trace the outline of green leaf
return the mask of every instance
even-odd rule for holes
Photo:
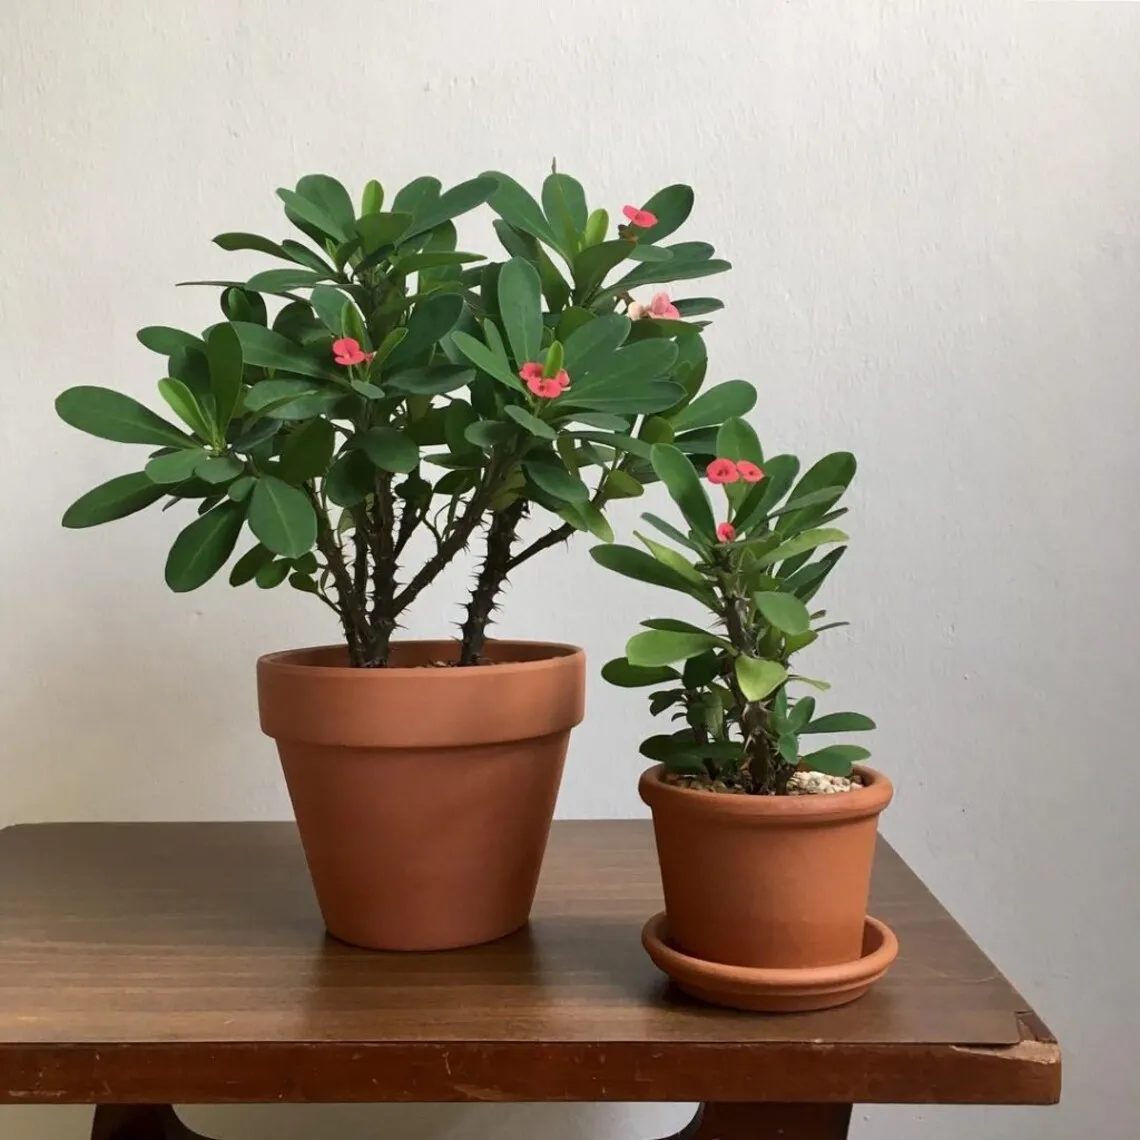
[[[241,344],[232,324],[222,323],[213,327],[207,335],[207,354],[212,392],[215,404],[215,417],[219,433],[223,435],[233,416],[241,390],[243,378],[243,360]]]
[[[281,560],[262,565],[255,574],[255,581],[259,588],[266,589],[271,589],[281,585],[290,574],[291,564],[288,560]]]
[[[495,179],[498,186],[489,199],[492,209],[508,223],[528,233],[565,254],[560,243],[535,199],[518,183],[507,175],[497,171],[486,171],[483,176]]]
[[[322,174],[311,174],[302,177],[297,183],[296,192],[303,197],[317,206],[343,229],[346,235],[351,233],[355,217],[355,210],[350,196],[344,186],[333,177]]]
[[[332,423],[324,419],[317,418],[305,422],[286,437],[281,453],[278,472],[282,479],[296,485],[312,480],[324,475],[331,461],[336,442],[336,433]]]
[[[263,414],[303,398],[318,394],[318,390],[312,381],[295,378],[261,381],[251,387],[245,394],[243,402],[247,412]]]
[[[636,537],[641,541],[655,558],[697,586],[706,586],[706,579],[684,555],[635,531]]]
[[[593,318],[574,329],[564,340],[564,365],[573,380],[585,375],[593,368],[600,365],[617,351],[628,337],[631,326],[630,319],[620,314],[610,314]]]
[[[673,302],[683,318],[689,318],[703,315],[723,309],[725,304],[717,298],[688,298],[686,299],[677,299]]]
[[[255,323],[263,325],[267,323],[267,311],[264,300],[260,295],[239,287],[231,287],[224,290],[220,299],[220,307],[227,320]],[[175,371],[172,364],[171,375],[186,379]]]
[[[577,530],[587,532],[605,543],[613,543],[614,533],[611,526],[597,506],[590,502],[580,503],[567,503],[557,512],[561,518]]]
[[[155,484],[175,484],[184,482],[194,476],[198,465],[206,454],[202,451],[196,448],[175,451],[153,457],[146,463],[145,474]]]
[[[788,731],[780,734],[777,743],[777,751],[784,763],[791,766],[796,766],[798,762],[799,743],[797,735],[793,732]]]
[[[768,512],[772,517],[781,516],[793,511],[812,506],[823,504],[832,504],[842,495],[844,487],[824,487],[818,491],[803,495],[798,494],[791,498],[782,506],[775,510]]]
[[[764,555],[756,563],[761,567],[772,565],[827,544],[847,542],[849,536],[844,532],[835,528],[818,528],[800,534],[779,545],[773,550]]]
[[[584,303],[602,286],[606,277],[612,269],[631,256],[638,246],[630,240],[618,238],[588,246],[573,258],[572,271],[576,289],[576,298]]]
[[[559,237],[563,248],[572,253],[577,249],[588,220],[588,212],[584,192],[580,183],[570,176],[556,172],[549,175],[544,182],[542,192],[543,209],[552,229]]]
[[[414,221],[412,214],[403,210],[385,213],[378,212],[366,215],[356,221],[355,226],[360,236],[364,253],[371,255],[384,248],[395,246],[404,236]]]
[[[591,212],[587,219],[583,235],[583,246],[595,245],[603,240],[609,228],[609,215],[605,209],[599,208]]]
[[[768,696],[788,679],[788,670],[779,662],[742,655],[736,658],[735,667],[736,679],[745,698],[751,702],[761,701]]]
[[[644,494],[644,486],[632,475],[622,469],[615,469],[606,477],[604,485],[605,497],[610,500],[639,497]]]
[[[742,418],[735,416],[727,419],[722,423],[717,435],[716,450],[717,456],[737,461],[744,460],[762,467],[763,462],[763,451],[755,430]]]
[[[687,661],[681,678],[686,688],[699,688],[711,684],[719,675],[721,670],[720,657],[714,649],[692,658]]]
[[[369,215],[377,213],[382,210],[384,199],[384,190],[382,184],[377,179],[371,179],[366,182],[362,192],[361,203],[361,215]]]
[[[809,722],[799,729],[802,734],[813,734],[834,733],[858,731],[868,731],[876,728],[875,722],[870,718],[860,713],[848,712],[839,712],[825,715]]]
[[[159,393],[170,407],[197,436],[208,441],[215,441],[215,430],[206,411],[201,407],[193,393],[185,383],[174,378],[165,378],[158,382]]]
[[[391,390],[412,394],[427,395],[444,394],[466,386],[475,380],[475,371],[460,365],[438,364],[432,366],[413,369],[395,373],[386,377],[385,382]]]
[[[212,241],[225,251],[237,251],[246,250],[264,253],[285,260],[293,260],[280,244],[262,236],[254,234],[238,232],[228,232],[216,236]]]
[[[92,386],[78,386],[66,390],[56,398],[55,407],[60,418],[73,427],[92,435],[117,442],[183,447],[191,442],[190,437],[130,397],[109,389]]]
[[[648,244],[658,242],[676,231],[689,218],[694,202],[694,195],[691,187],[683,184],[675,184],[664,188],[653,195],[642,208],[651,212],[658,218],[657,223],[642,232],[639,237],[640,243]]]
[[[286,205],[286,216],[305,232],[309,232],[310,228],[325,237],[332,238],[338,243],[347,240],[348,233],[345,227],[335,219],[321,206],[298,193],[284,188],[278,188],[277,195]]]
[[[630,688],[651,686],[678,679],[680,675],[676,670],[668,666],[649,667],[632,665],[626,658],[622,657],[607,662],[601,669],[601,677],[609,683],[619,687]]]
[[[704,636],[710,635],[710,631],[688,622],[672,618],[654,618],[642,620],[640,624],[646,628],[661,631],[694,634]],[[722,639],[718,638],[718,644],[725,647],[729,644]]]
[[[671,524],[651,513],[643,513],[640,517],[675,542],[692,550],[699,554],[704,555],[705,551],[693,540]]]
[[[316,540],[317,522],[312,504],[304,492],[273,476],[261,476],[254,488],[249,501],[249,523],[252,531],[265,547],[284,557],[295,558],[311,549]]]
[[[739,532],[747,532],[767,519],[769,513],[784,496],[794,481],[799,468],[799,459],[790,455],[777,455],[766,460],[764,467],[765,477],[760,483],[753,485],[736,508],[733,521]]]
[[[695,583],[647,553],[636,548],[618,544],[591,548],[590,555],[598,564],[630,578],[671,589],[696,597],[700,600],[708,601],[710,591],[696,587]]]
[[[479,340],[464,332],[453,332],[450,338],[458,351],[480,369],[501,383],[518,391],[525,391],[523,384],[504,359],[500,357]]]
[[[335,505],[347,508],[355,507],[374,491],[375,468],[365,453],[360,450],[349,450],[342,453],[331,466],[323,484],[325,494]]]
[[[839,499],[852,480],[856,472],[856,459],[850,452],[836,452],[825,456],[809,468],[792,490],[789,501],[815,494],[829,488],[840,488],[833,498],[814,503],[811,509],[805,508],[802,512],[784,513],[779,529],[791,532],[800,529],[810,521],[814,521]]]
[[[328,279],[331,274],[318,272],[307,269],[278,268],[258,272],[248,279],[245,286],[247,290],[274,294],[283,293],[296,288],[310,287]]]
[[[606,389],[620,389],[632,381],[639,381],[643,384],[666,375],[677,357],[677,347],[669,340],[655,339],[632,343],[593,359],[584,371],[580,367],[578,376],[571,372],[572,387],[568,395],[576,403],[589,403],[592,407],[595,396],[605,393]]]
[[[305,376],[326,379],[341,379],[332,366],[314,358],[278,332],[250,322],[232,322],[232,327],[238,335],[245,363],[255,367],[287,371]]]
[[[311,291],[310,299],[313,309],[326,328],[338,338],[344,335],[344,311],[349,302],[348,298],[338,289],[328,285],[319,285]]]
[[[428,269],[462,265],[483,260],[481,254],[442,250],[423,252],[400,257],[393,266],[398,273],[408,274]]]
[[[116,477],[88,491],[68,507],[63,516],[62,523],[64,527],[76,529],[98,525],[130,515],[154,503],[166,493],[165,488],[158,486],[142,471]]]
[[[773,591],[764,591],[753,594],[753,601],[761,616],[774,628],[786,634],[804,634],[810,629],[810,617],[806,606],[797,598],[790,594]]]
[[[207,483],[214,485],[229,483],[243,474],[245,466],[241,459],[232,455],[220,455],[212,456],[200,456],[195,471],[197,477]],[[228,495],[234,501],[241,501],[243,495]]]
[[[235,587],[245,584],[252,580],[262,567],[273,561],[274,553],[258,543],[238,559],[231,571],[229,578],[229,584]]]
[[[538,273],[530,262],[521,258],[512,258],[501,269],[498,282],[498,298],[502,322],[517,365],[540,360],[543,324],[542,319],[541,289]]]
[[[389,367],[413,360],[428,351],[455,327],[463,312],[463,300],[460,295],[452,293],[435,293],[419,303],[413,310],[407,325],[407,334],[388,356]]]
[[[818,592],[834,565],[841,559],[847,548],[844,546],[832,551],[816,562],[810,563],[798,569],[783,582],[783,589],[788,592],[792,592],[804,602],[809,602]]]
[[[854,764],[868,758],[871,754],[869,750],[855,745],[838,744],[829,746],[804,756],[800,759],[801,765],[809,770],[822,772],[830,775],[846,777],[850,775]]]
[[[432,176],[422,176],[413,180],[397,192],[393,201],[393,210],[409,212],[415,216],[423,214],[441,196],[442,184],[439,179]]]
[[[378,425],[354,436],[347,446],[361,449],[376,467],[388,472],[407,473],[414,469],[419,461],[419,452],[415,443],[404,434],[390,425]]]
[[[204,346],[200,338],[188,332],[174,328],[162,326],[148,326],[139,330],[136,335],[140,343],[145,347],[161,355],[170,356],[183,349],[203,350]]]
[[[535,437],[542,439],[554,440],[556,434],[554,428],[549,424],[535,416],[525,409],[516,405],[508,405],[503,409],[506,415]]]
[[[797,700],[787,719],[787,724],[790,730],[796,732],[802,732],[804,727],[810,720],[814,712],[816,704],[815,698],[807,696]]]
[[[742,380],[732,380],[716,386],[696,398],[672,420],[675,431],[680,432],[708,426],[719,426],[732,417],[743,416],[754,407],[757,397],[755,389],[749,382]]]
[[[653,262],[640,265],[613,284],[607,291],[611,294],[620,290],[626,291],[647,284],[663,284],[679,280],[697,279],[721,273],[732,267],[730,261],[678,255],[678,247],[664,247],[671,250],[672,256],[668,262]]]
[[[524,470],[528,476],[540,489],[561,502],[571,502],[582,503],[589,499],[589,489],[581,480],[570,473],[556,456],[551,453],[538,452],[530,455],[523,463]]]
[[[416,211],[415,221],[405,239],[434,228],[486,202],[497,191],[498,183],[494,177],[481,176],[455,186],[432,200],[421,199],[421,206]]]
[[[658,444],[652,447],[651,464],[685,519],[698,535],[710,542],[715,538],[716,525],[709,499],[697,473],[689,459],[672,445]]]
[[[177,536],[166,561],[165,578],[168,587],[175,592],[187,592],[198,588],[215,575],[232,553],[245,519],[244,505],[226,501],[203,514],[192,522]]]
[[[691,633],[660,630],[648,630],[631,637],[626,646],[626,657],[631,665],[646,667],[668,665],[697,655],[719,644],[719,640],[714,635],[702,632]]]
[[[513,427],[503,422],[485,420],[470,424],[464,429],[464,437],[469,443],[484,449],[496,446],[511,438],[514,433]]]

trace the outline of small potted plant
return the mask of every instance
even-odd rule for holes
[[[114,390],[83,385],[60,394],[56,408],[66,422],[92,435],[151,448],[141,466],[84,494],[63,516],[69,528],[105,523],[157,503],[198,508],[169,550],[165,580],[175,592],[200,588],[228,562],[247,528],[253,539],[233,565],[229,582],[271,588],[287,583],[335,614],[343,644],[269,654],[257,663],[261,725],[277,744],[320,905],[330,932],[356,944],[383,949],[432,949],[477,943],[507,934],[528,918],[571,729],[583,716],[583,653],[572,646],[486,640],[493,608],[508,573],[580,529],[609,540],[606,504],[641,492],[652,441],[668,439],[698,455],[711,454],[718,419],[751,406],[752,393],[730,383],[697,396],[706,368],[699,316],[720,307],[715,299],[646,298],[649,286],[715,274],[729,267],[703,242],[662,243],[690,214],[692,191],[672,185],[626,213],[614,234],[604,210],[588,211],[582,186],[563,173],[545,179],[540,203],[506,174],[489,173],[444,191],[437,178],[418,178],[398,192],[386,210],[381,184],[369,182],[357,207],[339,181],[315,174],[278,193],[301,241],[230,232],[214,239],[224,249],[262,252],[284,263],[240,281],[195,282],[220,288],[223,319],[199,334],[162,326],[141,329],[139,341],[165,359],[158,390],[173,420]],[[400,641],[394,637],[410,608],[451,561],[482,534],[485,547],[458,640]],[[509,256],[499,262],[459,249],[454,219],[486,202],[499,215],[494,227]],[[523,540],[527,519],[544,514],[547,528]]]
[[[655,445],[650,461],[683,517],[679,526],[649,514],[641,516],[669,542],[639,535],[646,550],[615,544],[593,549],[594,559],[621,574],[676,591],[710,612],[705,626],[670,617],[649,619],[602,675],[615,686],[651,686],[650,711],[654,716],[670,713],[678,729],[647,738],[640,751],[656,763],[641,776],[639,791],[652,812],[666,906],[645,928],[642,941],[658,965],[691,994],[724,1005],[768,1011],[823,1008],[855,999],[883,974],[898,950],[894,935],[866,911],[878,816],[893,794],[888,778],[861,763],[870,752],[849,742],[804,747],[816,734],[841,734],[875,728],[869,717],[848,711],[816,715],[816,700],[802,688],[828,689],[824,682],[793,672],[791,658],[837,624],[809,605],[846,549],[847,536],[832,524],[846,511],[837,506],[856,469],[850,453],[828,454],[799,478],[799,461],[789,454],[765,459],[757,435],[743,419],[730,417],[720,428],[706,478],[725,492],[725,511],[717,515],[692,460],[673,446]]]

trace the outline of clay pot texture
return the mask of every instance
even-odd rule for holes
[[[263,656],[256,665],[262,731],[275,738],[316,894],[329,933],[349,943],[380,950],[438,950],[477,944],[503,937],[527,923],[546,846],[571,729],[581,721],[584,709],[584,653],[573,646],[521,641],[489,641],[485,653],[491,664],[458,668],[423,667],[457,658],[456,642],[408,641],[393,646],[391,668],[352,669],[343,646],[311,648]]]
[[[884,775],[867,768],[856,768],[867,784],[862,789],[825,795],[789,796],[732,795],[683,788],[662,781],[663,767],[657,766],[643,773],[638,790],[652,812],[666,907],[668,938],[674,947],[690,957],[733,966],[785,969],[836,966],[861,957],[878,817],[892,798],[892,785]]]

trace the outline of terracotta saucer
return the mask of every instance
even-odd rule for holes
[[[669,944],[665,913],[661,912],[648,921],[642,931],[642,944],[655,964],[685,992],[703,1001],[738,1009],[763,1012],[792,1012],[818,1010],[846,1004],[860,997],[884,975],[897,956],[898,940],[885,924],[870,916],[865,919],[863,954],[859,959],[833,966],[792,969],[739,967],[704,961],[684,954]]]

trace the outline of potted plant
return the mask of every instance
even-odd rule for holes
[[[581,185],[563,173],[545,179],[540,204],[513,179],[492,172],[444,191],[436,178],[416,178],[385,207],[381,184],[369,182],[357,207],[339,181],[315,174],[278,193],[302,241],[228,232],[214,239],[223,249],[263,252],[285,263],[244,280],[195,282],[220,288],[223,320],[198,334],[168,327],[144,327],[139,341],[166,359],[158,391],[175,418],[164,418],[125,394],[91,385],[68,389],[56,401],[61,418],[89,434],[151,448],[143,467],[82,495],[63,516],[69,528],[106,523],[156,503],[197,506],[196,517],[174,538],[165,579],[175,592],[198,589],[228,562],[247,527],[253,540],[232,566],[229,582],[271,588],[287,583],[335,613],[344,644],[269,654],[257,663],[261,725],[276,742],[327,929],[351,943],[390,950],[443,948],[491,940],[520,926],[529,912],[571,730],[583,712],[583,654],[570,645],[487,641],[486,633],[502,583],[512,570],[580,529],[609,540],[606,504],[642,492],[651,441],[667,439],[699,455],[711,454],[715,425],[727,410],[746,411],[754,395],[732,383],[697,396],[706,368],[699,316],[721,306],[715,299],[647,298],[648,286],[714,274],[729,267],[703,242],[662,243],[690,214],[692,191],[674,185],[633,207],[613,234],[605,210],[588,211]],[[459,640],[399,641],[394,637],[408,610],[448,564],[482,534],[484,548]],[[499,263],[458,248],[454,218],[488,202],[508,257]],[[522,537],[531,515],[551,518],[544,531]]]
[[[846,511],[837,504],[856,471],[849,453],[828,454],[801,476],[794,455],[764,456],[757,435],[743,419],[731,417],[720,428],[706,478],[725,492],[725,511],[715,514],[696,465],[674,446],[655,445],[650,460],[685,521],[679,527],[651,514],[641,516],[669,542],[639,535],[646,550],[615,544],[593,549],[594,559],[619,573],[675,591],[709,611],[705,625],[672,618],[649,618],[627,644],[625,656],[605,665],[602,676],[618,686],[651,686],[650,712],[672,714],[677,730],[648,737],[640,751],[656,763],[641,776],[639,791],[652,812],[666,906],[646,927],[642,939],[652,958],[689,993],[720,1004],[759,1010],[816,1009],[855,999],[882,974],[898,952],[894,935],[866,911],[878,816],[893,794],[888,778],[861,763],[870,752],[846,742],[805,747],[818,734],[841,734],[875,728],[869,717],[849,711],[816,715],[816,700],[802,688],[828,689],[825,683],[793,671],[791,658],[837,624],[809,605],[843,554],[848,536],[832,524]]]

